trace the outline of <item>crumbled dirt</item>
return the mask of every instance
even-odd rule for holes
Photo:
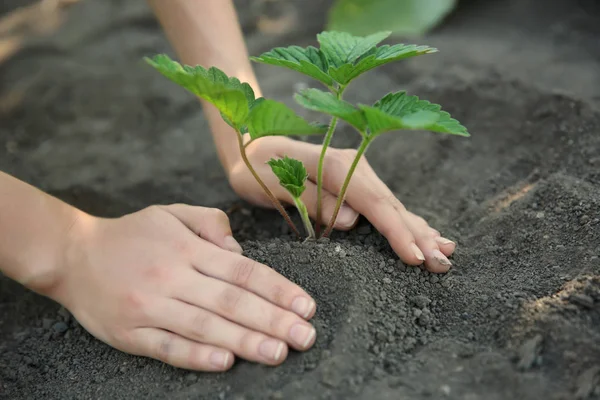
[[[295,243],[277,213],[240,203],[225,181],[196,100],[139,63],[141,56],[169,50],[163,34],[142,2],[87,0],[72,8],[72,19],[57,34],[34,43],[0,67],[0,98],[21,93],[21,100],[0,111],[0,168],[96,215],[118,216],[153,203],[183,202],[217,206],[229,212],[234,231],[249,257],[265,262],[305,288],[319,302],[314,322],[319,334],[313,350],[294,354],[278,369],[239,361],[228,374],[207,374],[178,370],[149,359],[127,356],[92,338],[64,308],[0,277],[0,398],[65,398],[324,399],[600,399],[600,43],[597,39],[600,7],[592,0],[538,2],[531,0],[465,1],[446,25],[419,42],[439,47],[440,54],[384,68],[353,84],[348,99],[370,102],[397,86],[441,104],[469,128],[472,139],[417,133],[384,136],[369,149],[369,161],[404,204],[458,243],[450,273],[437,276],[401,263],[380,235],[364,220],[350,233],[335,233],[330,241]],[[261,33],[263,7],[239,0],[241,18],[253,55],[274,45],[311,43],[323,20],[323,4],[291,1],[269,17],[293,8],[300,23],[275,36]],[[295,86],[311,82],[291,72],[257,66],[264,93],[289,103]],[[353,146],[358,138],[344,128],[333,138],[337,145]]]

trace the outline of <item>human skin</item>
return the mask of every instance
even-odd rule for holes
[[[261,91],[248,58],[248,54],[232,0],[205,0],[200,2],[192,0],[147,0],[155,12],[181,61],[189,65],[216,66],[228,74],[250,84],[258,97]],[[360,214],[364,215],[388,240],[393,249],[405,263],[412,265],[424,264],[427,269],[433,272],[445,272],[452,266],[447,257],[453,253],[455,246],[453,242],[443,237],[420,217],[408,211],[370,167],[364,157],[359,164],[347,191],[346,204],[341,210],[335,225],[335,229],[348,230],[354,226]],[[249,159],[263,180],[278,198],[286,203],[293,204],[291,197],[278,183],[266,162],[271,158],[287,155],[303,162],[309,174],[306,190],[302,197],[311,217],[316,218],[316,185],[311,179],[316,176],[316,168],[321,146],[305,143],[282,137],[266,137],[250,145],[247,151]],[[230,183],[239,196],[255,204],[267,207],[271,204],[261,188],[251,175],[240,156],[234,130],[223,121],[217,109],[204,101],[203,108],[210,125],[219,156],[229,178]],[[337,196],[356,153],[354,149],[332,149],[328,149],[324,166],[323,223],[327,224],[333,212]]]
[[[316,332],[307,321],[314,315],[316,304],[306,292],[270,268],[242,256],[239,244],[233,239],[227,215],[220,210],[186,205],[153,206],[120,218],[108,219],[91,216],[0,171],[0,271],[27,287],[64,305],[91,334],[114,347],[126,352],[155,358],[178,367],[209,371],[221,371],[232,367],[235,356],[274,366],[284,361],[290,348],[306,350],[314,343]]]
[[[239,244],[233,239],[227,217],[221,210],[183,205],[155,206],[115,219],[98,218],[75,208],[7,174],[0,173],[0,271],[27,287],[64,305],[92,335],[118,349],[133,354],[155,358],[178,367],[208,371],[222,371],[232,367],[235,357],[270,365],[277,365],[284,361],[290,348],[303,351],[314,345],[316,332],[308,321],[315,313],[316,303],[305,291],[270,268],[242,256]],[[251,84],[258,96],[260,90],[250,64],[233,5],[230,0],[151,0],[151,4],[183,63],[215,66]],[[415,266],[424,263],[430,271],[443,272],[449,268],[447,257],[454,251],[454,243],[442,237],[422,219],[407,210],[362,158],[348,191],[347,202],[338,219],[336,229],[351,229],[360,214],[364,214],[387,239],[404,262]],[[220,158],[234,190],[242,197],[260,206],[270,206],[268,200],[241,160],[234,133],[210,104],[203,104]],[[248,147],[249,158],[267,184],[282,201],[291,201],[265,163],[269,158],[286,155],[302,160],[310,175],[314,177],[321,147],[280,137],[262,139]],[[354,150],[330,149],[325,160],[323,223],[331,216],[337,193],[355,154]],[[316,185],[310,181],[303,198],[313,219],[316,213]]]

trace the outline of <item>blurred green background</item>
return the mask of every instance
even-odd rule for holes
[[[330,11],[326,29],[331,30],[345,31],[357,35],[365,35],[384,30],[392,31],[394,35],[417,36],[422,35],[439,24],[456,6],[457,0],[336,0]]]

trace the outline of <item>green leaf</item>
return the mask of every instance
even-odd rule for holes
[[[334,94],[315,89],[305,89],[295,96],[296,101],[305,108],[324,113],[337,117],[347,122],[357,128],[360,132],[364,132],[366,128],[366,121],[362,112],[349,103],[337,98]]]
[[[320,134],[325,133],[327,126],[316,124],[311,124],[296,114],[294,111],[284,104],[273,100],[264,99],[256,102],[252,108],[247,123],[247,128],[252,140],[262,137],[280,135],[286,136],[291,135],[303,135]]]
[[[308,177],[308,174],[302,162],[285,156],[283,159],[272,159],[267,162],[271,167],[272,170],[279,180],[281,186],[283,186],[291,195],[295,199],[299,199],[305,189],[305,183]]]
[[[369,125],[369,135],[374,136],[378,135],[382,133],[397,130],[427,129],[425,128],[435,123],[440,117],[435,113],[425,111],[407,115],[403,117],[399,117],[388,114],[376,108],[365,106],[361,106]]]
[[[337,0],[330,11],[327,25],[327,29],[348,32],[355,35],[366,35],[383,30],[392,31],[394,35],[414,36],[424,34],[439,24],[448,13],[456,6],[457,0]]]
[[[378,135],[382,133],[400,129],[417,130],[427,130],[435,132],[451,134],[463,136],[470,136],[466,128],[457,121],[451,117],[449,113],[441,110],[441,106],[429,102],[425,100],[421,100],[416,96],[409,96],[404,92],[390,93],[384,97],[372,106],[361,105],[360,107],[364,114],[369,128],[370,135]]]
[[[333,85],[333,81],[327,73],[328,67],[328,63],[325,57],[321,51],[311,46],[304,48],[297,46],[292,46],[285,48],[276,48],[257,57],[250,57],[252,61],[278,66],[282,66],[304,74],[317,80],[329,87]]]
[[[292,46],[285,48],[276,48],[257,57],[250,57],[254,61],[272,65],[281,66],[300,72],[321,82],[331,89],[336,89],[336,82],[344,86],[363,73],[383,64],[415,56],[436,52],[437,50],[428,46],[408,45],[400,44],[391,46],[386,44],[377,48],[378,44],[389,36],[390,32],[378,32],[364,37],[354,36],[346,32],[326,31],[316,35],[320,44],[320,49],[311,46],[304,48],[297,46]]]
[[[354,36],[346,32],[328,31],[316,35],[320,45],[320,49],[326,57],[331,67],[336,68],[348,63],[352,64],[356,60],[372,49],[389,36],[391,32],[378,32],[365,37]]]
[[[164,55],[158,55],[152,58],[145,58],[146,62],[152,66],[168,78],[203,99],[214,105],[221,113],[225,121],[235,128],[241,130],[245,121],[248,117],[251,105],[255,102],[253,89],[246,83],[241,83],[238,79],[229,77],[217,68],[213,67],[208,70],[200,66],[184,66]]]
[[[355,64],[346,64],[342,65],[337,68],[331,67],[328,72],[332,78],[343,85],[347,85],[351,80],[368,71],[379,66],[392,62],[416,56],[438,52],[437,49],[427,46],[397,44],[392,46],[388,45],[377,47],[375,51],[358,60]]]

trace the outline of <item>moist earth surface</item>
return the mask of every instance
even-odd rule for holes
[[[318,302],[314,322],[318,335],[314,348],[305,353],[292,352],[283,366],[272,368],[240,361],[226,374],[205,374],[176,369],[152,360],[126,355],[94,339],[60,306],[0,276],[0,398],[29,398],[358,399],[600,399],[600,40],[600,4],[595,1],[553,0],[542,3],[532,0],[462,1],[457,11],[429,36],[411,41],[438,47],[441,53],[389,66],[358,80],[347,93],[350,101],[370,102],[391,90],[403,89],[440,104],[468,127],[473,136],[468,139],[421,133],[388,134],[373,144],[366,157],[406,207],[427,219],[430,224],[458,243],[451,272],[439,276],[401,263],[382,236],[364,219],[349,233],[335,233],[329,241],[295,242],[275,211],[255,208],[239,200],[228,185],[210,139],[207,125],[196,100],[142,64],[141,57],[172,50],[144,2],[86,0],[71,8],[68,21],[52,36],[36,39],[0,67],[0,168],[96,216],[115,217],[157,203],[183,202],[225,209],[247,256],[271,266],[306,289]],[[328,2],[280,1],[236,1],[250,52],[255,55],[277,45],[314,45],[314,35],[323,29]],[[295,89],[315,83],[292,72],[260,65],[255,67],[265,95],[284,101],[311,119],[319,117],[298,108],[291,98]],[[334,146],[355,147],[359,138],[344,127],[334,137]],[[3,13],[20,3],[8,0],[0,8]]]

